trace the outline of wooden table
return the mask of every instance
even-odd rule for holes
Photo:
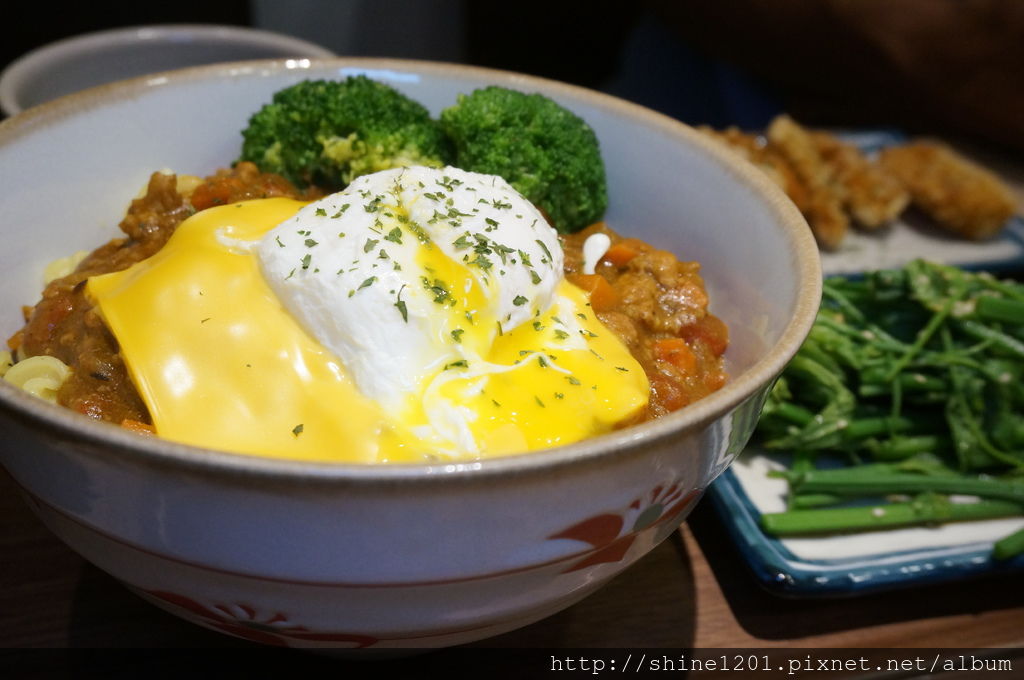
[[[806,600],[781,599],[760,589],[726,536],[710,502],[704,500],[679,532],[591,597],[565,611],[526,628],[472,646],[493,648],[670,648],[674,649],[733,648],[1001,647],[1024,649],[1024,577],[1003,577],[844,599]],[[254,649],[252,644],[196,627],[149,605],[73,553],[44,528],[22,500],[6,472],[0,473],[0,645],[6,648],[209,648]],[[453,650],[431,654],[434,663],[442,663]],[[1024,671],[1024,659],[1015,651],[1018,667]]]

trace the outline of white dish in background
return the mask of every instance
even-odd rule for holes
[[[997,272],[1007,270],[1024,270],[1024,220],[1015,216],[997,237],[989,241],[973,242],[946,235],[930,224],[914,224],[902,218],[878,233],[868,233],[851,230],[838,250],[821,254],[823,272],[826,276],[841,275],[855,275],[874,269],[898,268],[917,258],[960,266],[967,269]]]
[[[918,258],[975,270],[987,270],[995,273],[1008,270],[1024,270],[1024,220],[1019,215],[1012,218],[1003,231],[994,238],[984,241],[971,241],[948,234],[925,218],[909,211],[890,225],[875,232],[850,229],[840,247],[833,252],[821,251],[823,275],[828,276],[840,275],[849,276],[876,269],[898,268]],[[870,155],[887,146],[905,143],[908,139],[897,130],[836,130],[836,135]]]
[[[223,62],[273,58],[317,58],[334,56],[330,50],[308,41],[269,31],[236,26],[192,24],[170,24],[121,28],[84,34],[60,40],[33,50],[13,61],[0,75],[0,107],[6,115],[12,116],[26,109],[67,94],[114,81],[178,68]]]

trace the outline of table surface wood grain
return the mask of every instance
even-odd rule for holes
[[[1024,648],[1024,589],[1021,576],[1003,576],[840,599],[783,599],[760,589],[728,538],[710,502],[703,501],[679,531],[599,591],[569,609],[530,626],[477,644],[494,648],[766,648],[995,647]],[[251,644],[212,632],[171,616],[145,602],[68,549],[36,519],[6,472],[0,472],[0,646],[7,648],[110,648],[243,647]]]

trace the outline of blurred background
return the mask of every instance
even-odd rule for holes
[[[80,33],[121,26],[169,23],[216,23],[264,28],[313,41],[345,56],[385,56],[458,62],[519,71],[570,82],[622,96],[690,123],[758,129],[783,110],[808,126],[898,128],[910,133],[961,137],[1014,154],[1024,154],[1024,3],[1012,0],[719,0],[713,3],[690,0],[576,1],[520,0],[513,11],[501,3],[466,0],[178,0],[173,3],[132,3],[104,13],[95,3],[64,3],[41,18],[37,9],[23,4],[13,10],[15,31],[0,44],[0,66],[45,43]]]

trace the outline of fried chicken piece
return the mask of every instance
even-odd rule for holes
[[[912,202],[941,226],[956,234],[972,240],[984,240],[998,233],[1015,212],[1017,203],[1012,191],[993,173],[945,146],[933,142],[918,141],[885,149],[880,156],[880,164],[892,173],[909,191]]]
[[[811,137],[824,163],[830,166],[834,181],[842,186],[843,206],[859,227],[869,230],[877,229],[888,224],[902,213],[910,201],[909,194],[901,182],[881,165],[872,161],[856,147],[827,132],[813,131]]]
[[[770,158],[763,138],[757,135],[745,132],[734,126],[729,127],[722,130],[716,130],[708,126],[701,126],[697,129],[704,134],[724,144],[758,167],[782,188],[786,189],[786,181]]]
[[[806,129],[787,116],[779,116],[770,124],[766,137],[743,132],[733,126],[720,131],[705,126],[697,129],[728,146],[770,176],[790,197],[807,219],[821,246],[826,249],[834,249],[842,242],[852,220],[859,227],[870,230],[879,228],[889,223],[903,212],[910,200],[908,192],[894,176],[855,147],[826,132]]]
[[[763,136],[744,132],[733,126],[720,131],[707,126],[699,126],[698,130],[724,144],[738,153],[761,170],[780,187],[806,216],[804,207],[808,205],[808,192],[797,176],[789,162],[771,147]]]
[[[834,250],[841,244],[849,228],[849,219],[843,209],[845,193],[841,184],[836,179],[834,170],[822,157],[810,133],[786,115],[780,115],[773,120],[766,131],[770,146],[789,163],[798,180],[806,190],[806,198],[801,202],[793,200],[805,215],[820,246],[827,250]]]

